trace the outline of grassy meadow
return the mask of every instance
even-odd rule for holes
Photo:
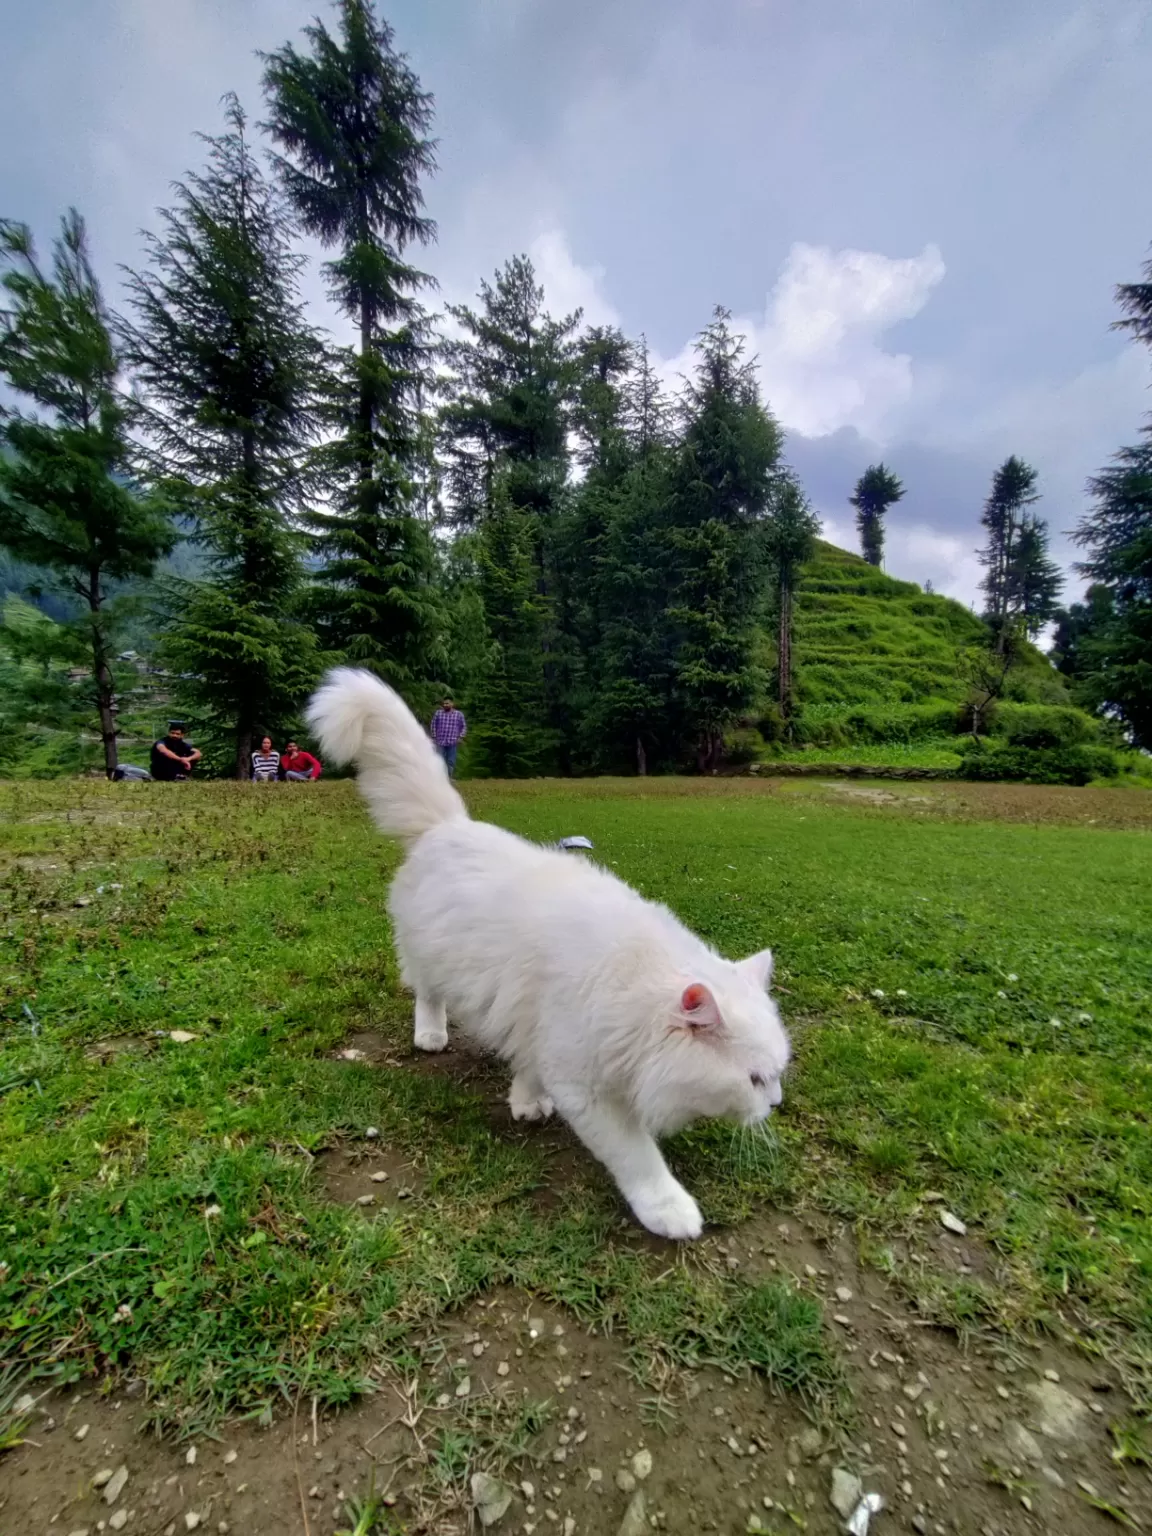
[[[420,1327],[497,1286],[515,1285],[626,1341],[637,1374],[706,1360],[793,1388],[815,1413],[845,1412],[843,1372],[817,1301],[787,1280],[719,1272],[638,1233],[600,1170],[570,1147],[559,1186],[544,1164],[559,1132],[516,1129],[498,1106],[502,1077],[451,1074],[414,1060],[383,904],[397,852],[372,831],[352,786],[128,785],[61,781],[0,787],[4,911],[0,1009],[0,1372],[62,1377],[123,1368],[143,1379],[157,1424],[191,1433],[232,1412],[269,1415],[307,1393],[328,1404],[353,1398],[375,1362],[411,1360]],[[743,1226],[782,1211],[818,1211],[851,1224],[868,1259],[895,1277],[924,1315],[973,1332],[1049,1327],[1109,1356],[1146,1397],[1152,1356],[1152,798],[1141,793],[936,786],[843,794],[805,781],[669,780],[466,785],[474,812],[535,839],[587,834],[601,859],[734,957],[770,942],[797,1058],[772,1135],[747,1140],[718,1125],[689,1132],[669,1152],[712,1223]],[[421,1170],[402,1202],[357,1208],[327,1197],[324,1159],[362,1147],[369,1133]],[[994,1259],[966,1275],[932,1261],[942,1200]],[[364,1038],[376,1042],[370,1061],[339,1054]]]

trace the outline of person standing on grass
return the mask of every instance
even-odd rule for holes
[[[169,721],[168,734],[154,743],[151,750],[151,775],[154,780],[165,781],[186,780],[189,776],[192,768],[202,757],[201,752],[185,739],[185,725],[183,721]]]
[[[278,777],[281,758],[279,752],[274,750],[271,738],[266,736],[262,739],[260,750],[252,754],[252,779],[256,782],[275,782]]]
[[[433,716],[430,727],[430,735],[446,764],[450,776],[454,778],[458,746],[468,733],[464,714],[456,708],[451,697],[446,697]]]
[[[288,741],[280,760],[280,768],[287,781],[308,781],[318,779],[322,771],[322,765],[313,755],[301,749],[295,741]]]

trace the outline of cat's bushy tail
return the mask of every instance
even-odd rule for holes
[[[468,816],[463,802],[450,780],[442,757],[400,696],[373,674],[363,670],[340,668],[330,671],[308,705],[307,718],[327,758],[336,764],[356,762],[359,786],[377,825],[385,833],[410,843],[443,821]]]

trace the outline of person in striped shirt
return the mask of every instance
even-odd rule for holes
[[[261,742],[260,751],[252,753],[252,779],[256,782],[275,782],[278,777],[280,762],[280,753],[274,750],[271,738],[266,736]]]
[[[458,746],[467,734],[465,715],[456,708],[452,699],[447,696],[433,716],[430,725],[430,735],[446,764],[450,776],[454,778]]]

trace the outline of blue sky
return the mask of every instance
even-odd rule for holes
[[[1081,515],[1084,479],[1137,430],[1151,403],[1152,359],[1111,331],[1114,283],[1137,278],[1152,241],[1152,11],[1143,0],[950,0],[453,0],[405,0],[385,11],[424,82],[437,96],[440,172],[427,190],[441,239],[425,259],[448,299],[469,298],[479,279],[516,250],[532,252],[554,305],[646,333],[671,380],[690,362],[690,341],[718,301],[733,310],[757,355],[766,396],[789,432],[789,451],[833,537],[853,542],[846,497],[863,466],[881,455],[905,478],[909,494],[890,516],[887,568],[970,600],[975,595],[979,507],[995,464],[1014,451],[1035,462],[1060,558],[1074,557],[1062,535]],[[74,202],[88,218],[98,262],[115,299],[118,264],[140,259],[139,233],[199,152],[194,133],[219,129],[221,94],[232,89],[260,117],[258,50],[292,38],[323,4],[282,0],[0,0],[10,90],[0,102],[0,214],[29,221],[44,243],[61,211]]]

